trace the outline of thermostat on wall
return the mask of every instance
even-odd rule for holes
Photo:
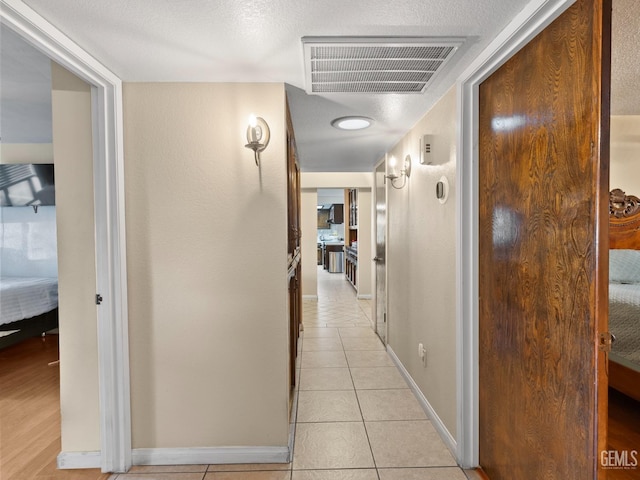
[[[426,165],[430,165],[435,163],[434,155],[433,150],[433,145],[434,135],[423,135],[420,139],[420,164]]]
[[[449,184],[448,179],[444,176],[442,176],[436,185],[436,196],[440,203],[443,204],[447,201],[449,190]]]

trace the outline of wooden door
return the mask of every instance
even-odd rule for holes
[[[298,160],[293,127],[288,102],[286,107],[287,117],[287,190],[288,216],[288,239],[289,303],[290,370],[290,383],[293,388],[295,384],[296,376],[296,359],[298,351],[298,341],[302,319],[301,259],[301,235],[300,224],[301,208],[300,170]]]
[[[492,480],[569,479],[599,479],[599,452],[606,447],[607,386],[604,354],[598,348],[598,335],[607,329],[608,233],[608,154],[610,2],[599,0],[580,0],[480,85],[479,134],[479,400],[480,464]]]

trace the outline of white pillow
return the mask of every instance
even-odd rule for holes
[[[612,249],[609,256],[609,283],[631,284],[640,283],[640,250]]]

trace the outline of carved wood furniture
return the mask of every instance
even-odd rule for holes
[[[611,249],[619,249],[640,250],[640,198],[630,195],[619,189],[615,189],[610,192],[609,212],[610,226],[609,238]],[[610,359],[609,364],[609,385],[631,397],[640,400],[640,364],[637,371]],[[640,318],[638,318],[638,328],[640,331]]]

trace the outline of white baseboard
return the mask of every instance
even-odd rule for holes
[[[230,464],[239,463],[243,464],[258,463],[288,463],[291,455],[291,450],[289,446],[281,447],[211,447],[189,448],[167,448],[133,449],[132,454],[132,465],[176,465],[199,464]]]
[[[61,452],[57,457],[57,469],[88,469],[101,468],[101,452],[97,451],[98,452]]]
[[[357,294],[357,299],[368,300],[372,299],[372,295],[370,294]]]
[[[318,296],[316,295],[303,295],[302,298],[304,300],[309,300],[316,301],[318,300]]]
[[[448,430],[409,373],[396,355],[390,345],[387,345],[387,351],[405,379],[416,396],[421,406],[431,421],[433,425],[445,444],[449,449],[456,460],[457,460],[457,443],[455,439]]]

